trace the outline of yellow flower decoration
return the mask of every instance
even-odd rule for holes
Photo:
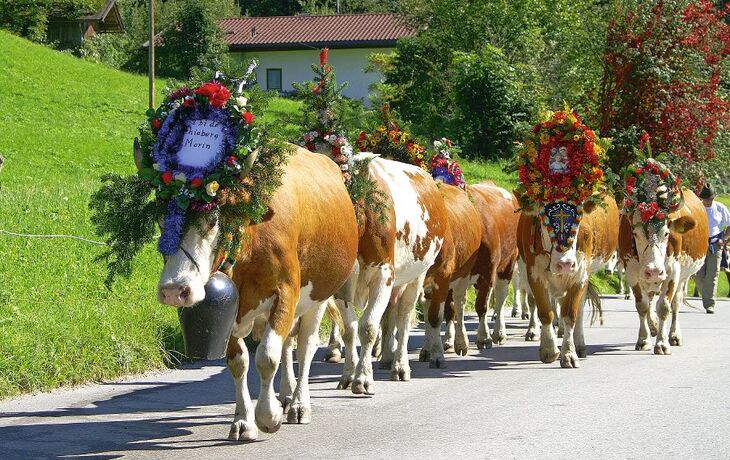
[[[215,196],[220,186],[218,182],[216,181],[211,181],[213,182],[208,183],[205,188],[206,192],[209,196]]]

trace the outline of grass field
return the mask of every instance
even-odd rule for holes
[[[155,289],[161,261],[154,247],[148,247],[137,261],[132,280],[119,280],[111,293],[104,288],[105,268],[93,261],[101,251],[100,246],[71,239],[41,239],[10,236],[0,232],[0,398],[82,382],[104,380],[131,373],[141,372],[175,363],[183,350],[175,310],[160,306],[155,300]],[[96,239],[89,221],[88,198],[99,186],[99,176],[111,172],[133,174],[131,143],[146,108],[147,79],[69,57],[0,31],[0,46],[3,63],[0,73],[0,152],[6,160],[0,179],[0,230],[31,234],[64,234]],[[301,129],[289,120],[300,104],[294,101],[276,98],[261,119],[272,124],[278,123],[276,131],[288,138],[297,137]],[[516,175],[503,172],[503,165],[484,162],[461,162],[469,183],[490,179],[511,191]],[[601,280],[601,289],[610,293],[616,282],[608,278]],[[719,292],[727,292],[725,278]]]

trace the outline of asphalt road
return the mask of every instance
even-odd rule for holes
[[[589,352],[580,369],[561,369],[558,363],[542,364],[537,359],[537,342],[523,342],[526,320],[508,319],[508,344],[489,350],[475,350],[476,322],[468,324],[473,347],[467,357],[447,356],[447,369],[434,370],[416,360],[424,332],[417,329],[410,342],[413,379],[409,382],[389,382],[386,371],[376,371],[376,396],[366,397],[335,389],[342,364],[314,363],[311,376],[313,412],[311,425],[285,425],[277,434],[261,434],[258,442],[243,444],[226,441],[233,410],[233,384],[223,364],[218,362],[106,384],[89,386],[0,402],[0,458],[76,458],[252,458],[563,458],[730,458],[730,355],[727,344],[730,322],[730,301],[719,301],[714,317],[685,307],[680,315],[685,346],[674,348],[671,357],[634,351],[638,320],[632,302],[606,298],[606,325],[585,328]],[[259,392],[255,370],[249,371],[253,394]]]

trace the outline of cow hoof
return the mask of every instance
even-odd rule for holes
[[[340,348],[328,348],[325,352],[324,361],[330,363],[337,363],[341,362],[342,358],[342,354]]]
[[[522,313],[521,318],[523,320],[529,320],[530,316],[530,314],[528,313]]]
[[[432,357],[429,363],[429,367],[435,369],[442,369],[446,367],[445,362],[443,355],[441,356],[436,356]]]
[[[402,366],[397,366],[393,369],[391,371],[390,377],[392,381],[401,381],[405,382],[409,381],[411,377],[411,370]]]
[[[257,406],[256,415],[255,419],[258,429],[266,433],[273,433],[277,432],[280,428],[282,423],[283,417],[283,412],[280,408],[277,413],[269,414],[263,414],[258,410],[260,406]]]
[[[654,348],[654,354],[657,355],[671,355],[672,352],[670,346],[662,343],[657,343]]]
[[[560,353],[557,348],[551,349],[546,349],[540,348],[539,352],[540,360],[544,363],[551,363],[556,360]]]
[[[480,338],[477,339],[476,344],[478,349],[488,349],[493,347],[493,345],[491,337],[485,337],[487,338],[478,339]]]
[[[587,356],[587,348],[585,347],[578,347],[577,350],[577,354],[579,358],[586,358]]]
[[[430,352],[426,349],[424,348],[420,350],[419,357],[419,361],[422,362],[426,362],[430,360]]]
[[[511,316],[512,318],[516,318],[518,316],[518,312],[516,308],[513,308],[511,312]]]
[[[537,340],[537,336],[534,330],[528,330],[525,335],[525,341],[535,341]]]
[[[579,359],[577,354],[573,352],[570,352],[564,355],[561,355],[560,360],[560,364],[562,368],[579,368],[580,366]]]
[[[390,369],[392,366],[392,361],[388,360],[382,360],[382,358],[379,362],[379,369]]]
[[[306,406],[301,403],[294,403],[290,408],[287,415],[287,423],[292,424],[309,424],[311,420],[311,407]]]
[[[494,331],[491,337],[492,338],[492,342],[496,344],[501,345],[505,344],[507,339],[505,333],[502,331]]]
[[[339,390],[343,390],[348,389],[353,382],[353,377],[351,376],[343,376],[338,384],[337,389]]]
[[[448,342],[444,342],[443,345],[444,352],[453,352],[455,351],[455,347],[453,343]]]
[[[636,344],[635,346],[635,350],[638,351],[647,351],[651,349],[651,344],[649,340],[647,339],[639,339]]]
[[[258,430],[254,424],[245,422],[244,420],[237,420],[239,421],[234,421],[231,425],[229,434],[228,439],[232,441],[239,441],[244,442],[253,441],[257,440],[258,436]]]
[[[468,344],[458,344],[455,348],[455,354],[458,356],[467,356],[469,347]]]
[[[366,381],[357,380],[352,383],[352,388],[351,390],[353,394],[358,394],[373,395],[375,394],[373,381]]]
[[[682,340],[681,336],[675,335],[670,335],[670,337],[669,342],[671,346],[682,346]]]

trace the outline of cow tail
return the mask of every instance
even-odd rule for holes
[[[596,286],[593,282],[589,281],[588,284],[586,294],[586,303],[591,305],[592,310],[591,313],[590,324],[593,325],[597,319],[602,327],[604,322],[601,298],[600,294]]]
[[[326,312],[330,319],[333,324],[337,324],[340,330],[344,330],[344,322],[339,310],[335,302],[334,298],[331,298],[327,301]]]

